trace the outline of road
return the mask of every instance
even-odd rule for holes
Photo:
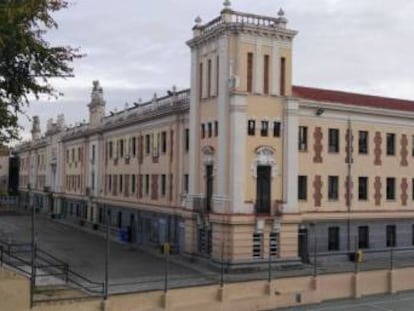
[[[376,296],[357,299],[342,300],[323,303],[316,305],[299,307],[282,309],[277,309],[277,311],[414,311],[414,292],[407,292],[393,295]]]

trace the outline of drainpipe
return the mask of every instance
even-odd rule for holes
[[[348,121],[347,140],[347,180],[346,184],[347,192],[347,199],[346,197],[347,203],[347,210],[348,214],[347,221],[347,247],[349,252],[351,249],[351,244],[350,229],[351,223],[350,216],[352,205],[351,201],[352,195],[351,196],[352,170],[352,164],[353,160],[352,156],[352,127],[351,120],[349,117]]]

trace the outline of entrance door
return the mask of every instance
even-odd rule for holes
[[[302,260],[302,262],[307,263],[309,262],[308,249],[308,231],[305,227],[304,229],[299,229],[298,238],[298,255]]]
[[[136,241],[136,229],[135,216],[134,214],[130,214],[130,223],[128,228],[128,232],[129,242],[131,243],[135,243]]]
[[[207,211],[210,211],[211,209],[211,201],[213,193],[213,166],[211,165],[206,165],[206,207]]]
[[[268,214],[270,213],[271,199],[271,166],[257,166],[257,178],[256,201],[256,213],[263,213]]]

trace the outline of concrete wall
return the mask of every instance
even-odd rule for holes
[[[160,291],[144,293],[119,295],[112,296],[105,302],[99,299],[89,299],[82,301],[69,301],[57,303],[44,303],[36,305],[33,310],[40,311],[58,311],[75,310],[84,311],[113,310],[133,311],[168,310],[198,310],[202,311],[233,310],[243,311],[295,306],[321,302],[328,300],[343,298],[357,298],[363,296],[396,292],[414,289],[414,267],[401,269],[361,272],[357,274],[349,273],[344,273],[320,276],[315,279],[311,277],[295,277],[275,280],[270,284],[266,281],[258,281],[227,284],[222,289],[217,285],[170,290],[166,295]],[[29,310],[29,281],[10,272],[0,269],[0,311],[9,310],[20,311]]]

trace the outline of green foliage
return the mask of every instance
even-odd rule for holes
[[[45,40],[44,36],[48,30],[58,28],[56,21],[52,17],[53,13],[68,7],[68,2],[63,0],[0,0],[0,143],[5,142],[18,138],[18,116],[24,112],[24,107],[28,105],[30,96],[34,96],[37,100],[41,94],[56,98],[59,94],[55,88],[50,84],[49,79],[56,77],[71,77],[74,69],[69,65],[77,58],[83,57],[78,50],[68,46],[53,46]]]

